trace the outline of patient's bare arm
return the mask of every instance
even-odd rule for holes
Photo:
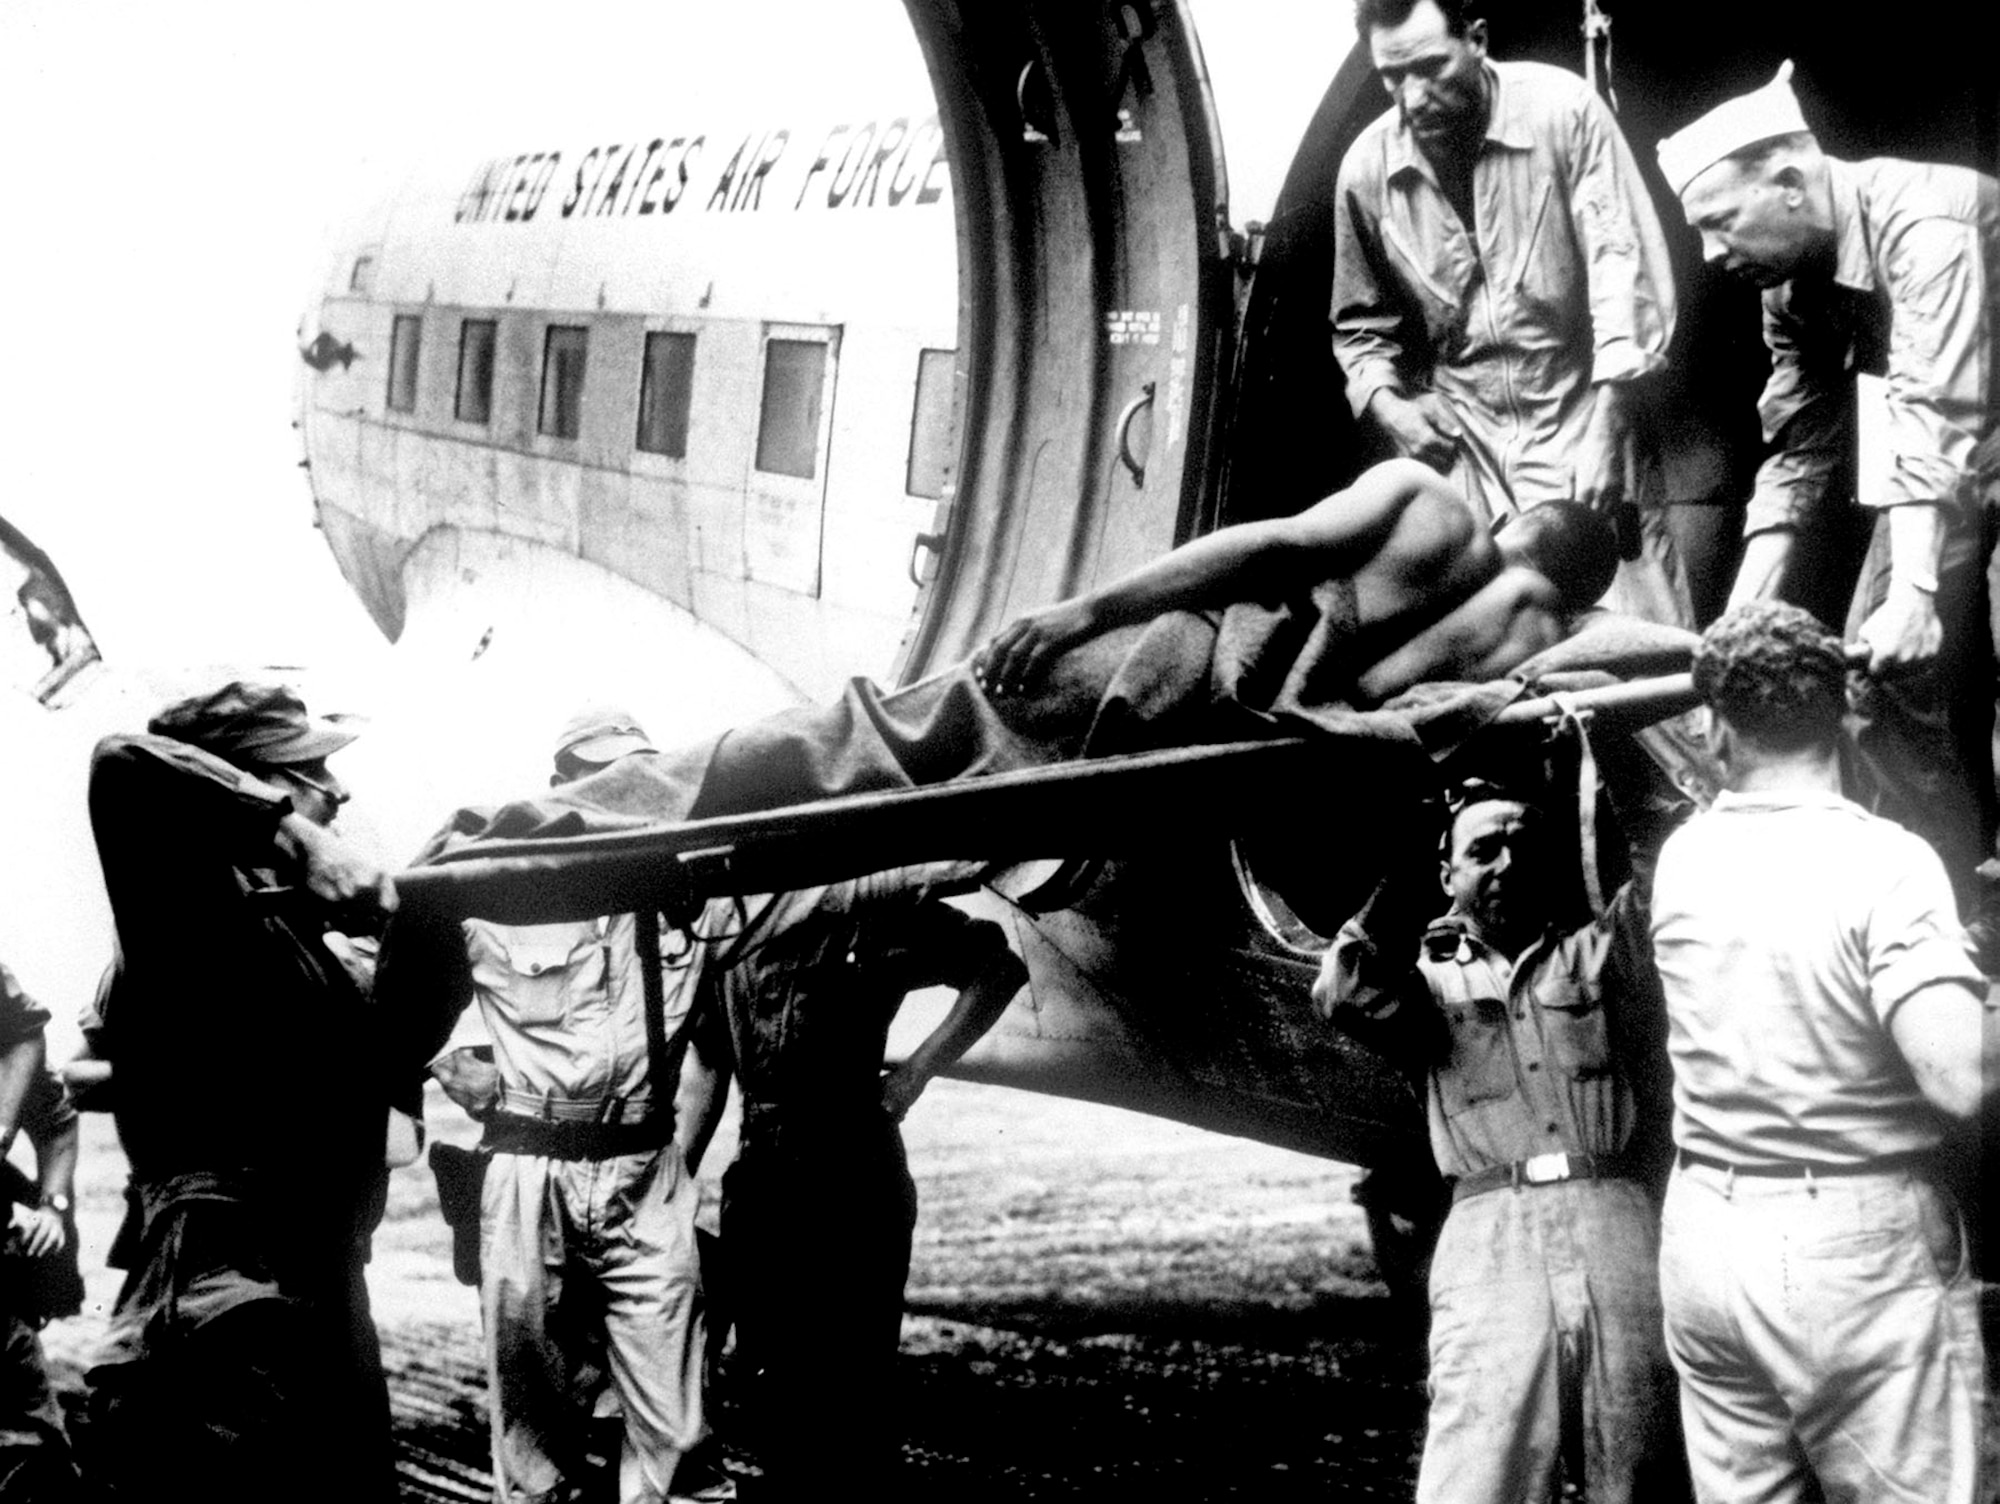
[[[1204,609],[1244,601],[1280,599],[1306,591],[1325,580],[1351,577],[1372,566],[1388,564],[1396,574],[1446,574],[1462,554],[1486,545],[1462,496],[1434,473],[1412,461],[1398,460],[1374,467],[1348,487],[1295,516],[1234,525],[1189,542],[1096,590],[1023,616],[1002,629],[974,659],[974,671],[990,694],[1005,695],[1030,689],[1063,651],[1100,633],[1177,609]]]

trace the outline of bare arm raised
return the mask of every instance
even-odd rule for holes
[[[974,658],[974,671],[990,694],[1005,695],[1030,689],[1062,651],[1103,632],[1177,609],[1203,609],[1249,600],[1275,600],[1304,591],[1325,580],[1351,576],[1387,553],[1413,573],[1426,573],[1478,544],[1480,531],[1462,497],[1436,474],[1413,461],[1396,460],[1372,468],[1347,489],[1326,498],[1296,516],[1235,525],[1194,540],[1089,593],[1021,617],[1006,627]]]

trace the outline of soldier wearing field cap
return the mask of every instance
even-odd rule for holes
[[[660,955],[661,934],[656,914],[622,914],[562,923],[511,925],[468,919],[448,970],[439,969],[432,985],[480,1027],[485,1049],[457,1034],[432,1069],[449,1095],[485,1126],[486,1166],[480,1198],[480,1288],[488,1367],[496,1499],[506,1503],[549,1498],[584,1484],[594,1386],[584,1379],[606,1361],[625,1419],[617,1495],[622,1504],[650,1504],[718,1482],[712,1469],[693,1479],[683,1460],[703,1435],[701,1292],[694,1224],[700,1193],[674,1141],[674,1103],[697,959],[649,980],[644,955]],[[634,716],[602,705],[577,713],[556,738],[552,785],[566,785],[655,750]]]
[[[1726,790],[1664,843],[1653,894],[1653,948],[1667,1003],[1677,1157],[1662,1216],[1661,1290],[1694,1481],[1702,1504],[1818,1499],[1966,1504],[1979,1497],[1985,1373],[1977,1291],[1957,1206],[1933,1176],[1949,1127],[1986,1107],[1997,1069],[1988,987],[1969,962],[1941,863],[1922,840],[1842,797],[1837,756],[1845,667],[1841,643],[1798,606],[1754,601],[1730,610],[1706,632],[1693,669]]]
[[[117,962],[103,1005],[117,1040],[115,1116],[138,1196],[137,1251],[92,1382],[89,1464],[109,1497],[154,1497],[169,1466],[211,1499],[259,1501],[296,1496],[302,1468],[327,1498],[390,1496],[387,1398],[362,1270],[384,1199],[385,1126],[395,1090],[396,1031],[375,1014],[349,932],[374,927],[396,901],[387,875],[328,828],[347,794],[326,760],[355,737],[351,727],[313,716],[289,688],[235,681],[161,710],[144,735],[107,736],[95,749],[88,783],[91,820],[116,930]]]
[[[1343,926],[1325,955],[1312,995],[1322,1017],[1399,1069],[1424,1099],[1437,1169],[1452,1182],[1452,1201],[1430,1269],[1430,1406],[1415,1494],[1419,1504],[1501,1504],[1552,1499],[1563,1477],[1596,1504],[1684,1498],[1672,1448],[1673,1376],[1663,1347],[1657,1276],[1657,1181],[1665,1165],[1666,1079],[1660,1002],[1647,944],[1645,882],[1628,882],[1595,921],[1564,912],[1561,848],[1533,785],[1517,790],[1471,779],[1451,795],[1437,874],[1451,906],[1428,926],[1410,922],[1425,911],[1402,874]]]
[[[1853,691],[1861,779],[1855,788],[1871,806],[1925,836],[1941,854],[1990,967],[2000,956],[1994,884],[1974,880],[1991,811],[1992,643],[1979,627],[1980,572],[1988,565],[1981,518],[2000,481],[2000,391],[1994,375],[1994,320],[2000,317],[2000,199],[1994,178],[1965,168],[1880,158],[1848,163],[1825,155],[1791,91],[1789,62],[1762,88],[1723,103],[1659,144],[1660,164],[1712,264],[1763,289],[1763,326],[1773,368],[1759,405],[1764,437],[1773,448],[1760,469],[1746,519],[1747,544],[1731,604],[1794,592],[1800,583],[1789,568],[1851,499],[1875,512],[1874,537],[1854,588],[1845,636],[1867,645],[1869,678]],[[1857,375],[1881,378],[1881,461],[1857,463]]]

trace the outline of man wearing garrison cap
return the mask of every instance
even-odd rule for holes
[[[1792,92],[1789,62],[1762,88],[1723,103],[1659,144],[1660,163],[1711,263],[1763,289],[1763,326],[1773,368],[1759,405],[1764,437],[1773,447],[1759,472],[1746,519],[1747,544],[1731,604],[1795,591],[1794,563],[1850,497],[1875,513],[1874,535],[1854,588],[1846,635],[1867,645],[1870,677],[1851,693],[1866,802],[1926,837],[1942,855],[1990,970],[2000,955],[1993,884],[1977,882],[1982,823],[1990,817],[1991,656],[1978,628],[1983,509],[1992,504],[2000,471],[1993,321],[2000,316],[2000,202],[1994,178],[1968,169],[1881,158],[1849,163],[1824,155]],[[1857,463],[1857,373],[1883,378],[1884,464]]]
[[[622,1504],[654,1504],[717,1482],[712,1468],[692,1482],[685,1456],[703,1436],[701,1292],[694,1224],[700,1194],[676,1144],[674,1099],[699,964],[683,946],[679,966],[662,973],[659,917],[649,911],[522,926],[467,919],[434,955],[424,986],[465,1018],[431,1068],[450,1097],[483,1125],[487,1161],[480,1195],[480,1292],[488,1371],[496,1499],[539,1500],[586,1487],[594,1388],[582,1376],[606,1365],[625,1420],[616,1494]],[[591,707],[572,717],[555,740],[553,785],[568,785],[655,750],[634,716],[614,707]]]
[[[137,1192],[137,1252],[91,1382],[91,1445],[85,1460],[108,1498],[154,1496],[169,1466],[214,1500],[259,1501],[298,1496],[302,1468],[321,1497],[384,1500],[392,1495],[386,1390],[362,1270],[385,1190],[385,1123],[399,1084],[415,1090],[422,1054],[399,1052],[396,1030],[376,1015],[348,931],[372,929],[396,901],[388,876],[327,828],[347,795],[326,760],[355,736],[347,726],[311,716],[290,689],[238,681],[165,708],[142,735],[107,736],[94,751],[89,784],[90,815],[116,930],[117,958],[103,1007],[116,1041],[115,1115]]]

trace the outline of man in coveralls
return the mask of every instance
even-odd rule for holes
[[[650,997],[640,947],[660,953],[658,917],[628,914],[592,920],[523,926],[466,920],[456,973],[437,979],[450,1000],[475,999],[491,1062],[470,1045],[451,1049],[432,1067],[448,1094],[486,1127],[480,1234],[481,1304],[487,1352],[496,1497],[503,1504],[563,1497],[563,1482],[581,1483],[593,1394],[581,1376],[605,1361],[626,1423],[617,1484],[620,1504],[650,1504],[689,1491],[678,1465],[703,1434],[701,1294],[694,1226],[699,1193],[674,1140],[673,1100],[691,995],[681,982]],[[605,706],[579,712],[556,742],[553,784],[557,786],[653,748],[633,716]]]
[[[1416,1494],[1426,1504],[1510,1504],[1550,1498],[1564,1475],[1592,1502],[1685,1498],[1672,1440],[1673,1378],[1661,1338],[1656,1185],[1665,1166],[1667,1109],[1661,1002],[1648,944],[1643,877],[1625,884],[1600,920],[1566,932],[1556,926],[1555,873],[1541,811],[1491,784],[1460,789],[1445,840],[1442,881],[1452,905],[1421,939],[1382,919],[1386,893],[1342,929],[1312,990],[1323,1016],[1406,1071],[1423,1093],[1437,1168],[1452,1181],[1452,1203],[1431,1264],[1430,1411]]]
[[[327,828],[347,793],[325,763],[355,732],[311,715],[290,689],[238,681],[161,710],[145,735],[111,735],[97,744],[89,780],[90,815],[116,929],[119,968],[104,997],[105,1024],[117,1034],[115,1118],[136,1187],[140,1218],[136,1255],[92,1377],[90,1470],[113,1497],[156,1497],[163,1465],[199,1481],[203,1498],[264,1504],[312,1487],[331,1499],[374,1500],[392,1496],[387,1397],[362,1269],[386,1193],[385,1138],[392,1103],[412,1106],[425,1052],[378,1011],[347,962],[346,929],[377,924],[396,901],[388,875]]]
[[[1333,343],[1352,410],[1396,449],[1448,476],[1487,521],[1551,501],[1576,501],[1620,519],[1640,547],[1609,598],[1615,608],[1662,623],[1688,625],[1687,588],[1659,507],[1636,508],[1653,477],[1641,464],[1642,386],[1664,367],[1675,320],[1675,294],[1664,238],[1633,157],[1610,111],[1581,77],[1543,64],[1489,60],[1486,25],[1465,0],[1359,0],[1356,27],[1395,106],[1363,131],[1342,161],[1334,191]]]

